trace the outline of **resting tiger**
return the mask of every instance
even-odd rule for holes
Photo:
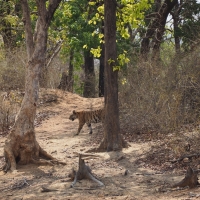
[[[86,123],[89,128],[90,129],[89,134],[92,134],[92,130],[91,123],[94,123],[103,122],[104,116],[104,109],[98,109],[100,110],[88,111],[80,111],[78,112],[74,110],[72,114],[70,115],[69,119],[73,121],[76,119],[80,120],[79,121],[79,125],[77,133],[74,135],[78,135],[80,132],[84,124]]]

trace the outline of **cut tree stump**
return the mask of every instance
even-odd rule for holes
[[[175,187],[184,187],[188,186],[189,188],[193,188],[197,186],[198,185],[199,185],[197,174],[198,174],[198,171],[193,170],[191,167],[188,167],[186,174],[184,179],[178,183],[173,185],[172,187],[174,188]]]
[[[98,184],[100,186],[104,186],[104,184],[100,181],[95,178],[91,171],[90,167],[86,165],[84,160],[83,157],[85,157],[85,159],[93,157],[97,157],[95,155],[89,154],[79,154],[79,167],[77,172],[74,170],[73,169],[71,174],[68,175],[72,178],[74,178],[74,180],[70,186],[70,187],[74,187],[78,179],[79,180],[86,179],[91,180]]]

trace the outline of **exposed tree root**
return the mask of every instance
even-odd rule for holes
[[[86,159],[94,155],[84,154],[86,155],[80,154],[79,155],[79,168],[77,172],[76,173],[74,169],[71,174],[71,179],[75,174],[74,180],[71,185],[70,187],[74,187],[75,183],[76,185],[77,180],[87,179],[91,180],[95,182],[100,186],[104,186],[104,184],[100,181],[95,178],[91,172],[91,168],[90,170],[89,166],[85,165],[85,161],[83,159],[84,156],[85,158]]]
[[[32,163],[38,165],[50,165],[59,164],[66,165],[66,163],[61,161],[55,160],[57,159],[52,160],[48,160],[40,159],[38,160],[32,159],[30,163]]]
[[[58,160],[49,154],[44,150],[40,147],[39,152],[39,156],[47,160],[51,160],[49,161],[49,165],[50,163],[55,164],[59,164],[66,165],[66,163]],[[45,161],[44,159],[43,161]]]
[[[184,179],[178,183],[173,185],[172,187],[174,188],[175,187],[184,187],[188,186],[189,188],[193,188],[197,186],[198,185],[199,185],[197,174],[198,174],[198,171],[194,171],[191,167],[188,167],[186,174]]]
[[[55,158],[49,154],[42,148],[39,146],[39,156],[47,160],[54,160]]]
[[[5,143],[4,150],[5,162],[6,162],[4,166],[2,168],[3,171],[7,172],[8,170],[15,171],[18,163],[19,164],[24,165],[30,163],[45,165],[50,164],[50,165],[57,164],[61,164],[65,165],[66,163],[59,161],[42,149],[36,140],[34,131],[30,131],[25,134],[21,135],[17,135],[14,130],[12,130],[9,135]]]
[[[87,151],[88,153],[91,152],[98,152],[113,151],[118,151],[122,149],[123,148],[128,148],[130,146],[121,136],[121,145],[113,145],[113,146],[112,148],[108,148],[107,146],[107,142],[106,142],[104,137],[100,144],[97,148],[90,149]]]

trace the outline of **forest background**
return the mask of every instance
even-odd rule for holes
[[[120,117],[122,126],[127,128],[136,133],[147,132],[169,132],[180,129],[184,124],[197,124],[199,120],[199,84],[200,80],[199,65],[199,14],[200,4],[195,0],[188,1],[168,0],[163,1],[159,0],[151,1],[146,0],[136,1],[127,0],[125,1],[116,1],[117,7],[117,47],[118,63],[114,69],[119,71],[119,95]],[[48,45],[45,64],[40,77],[40,88],[58,88],[79,94],[85,97],[93,97],[104,96],[104,42],[103,1],[72,0],[74,1],[62,1],[55,13],[48,32]],[[25,70],[27,61],[24,26],[21,7],[19,1],[2,0],[0,4],[0,36],[0,89],[1,93],[0,104],[0,131],[6,133],[14,121],[18,106],[22,102],[18,94],[23,94],[25,82]],[[30,1],[32,28],[35,29],[37,15],[35,1]],[[3,100],[8,97],[12,100],[9,104]]]

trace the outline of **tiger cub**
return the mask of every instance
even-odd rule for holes
[[[76,119],[80,120],[79,121],[79,125],[77,133],[74,135],[78,135],[80,132],[84,124],[86,123],[89,128],[90,129],[89,134],[92,134],[92,130],[91,123],[94,123],[103,122],[104,116],[105,116],[104,111],[104,109],[97,109],[99,110],[89,111],[79,111],[79,112],[74,110],[72,114],[70,115],[69,119],[73,121]]]

